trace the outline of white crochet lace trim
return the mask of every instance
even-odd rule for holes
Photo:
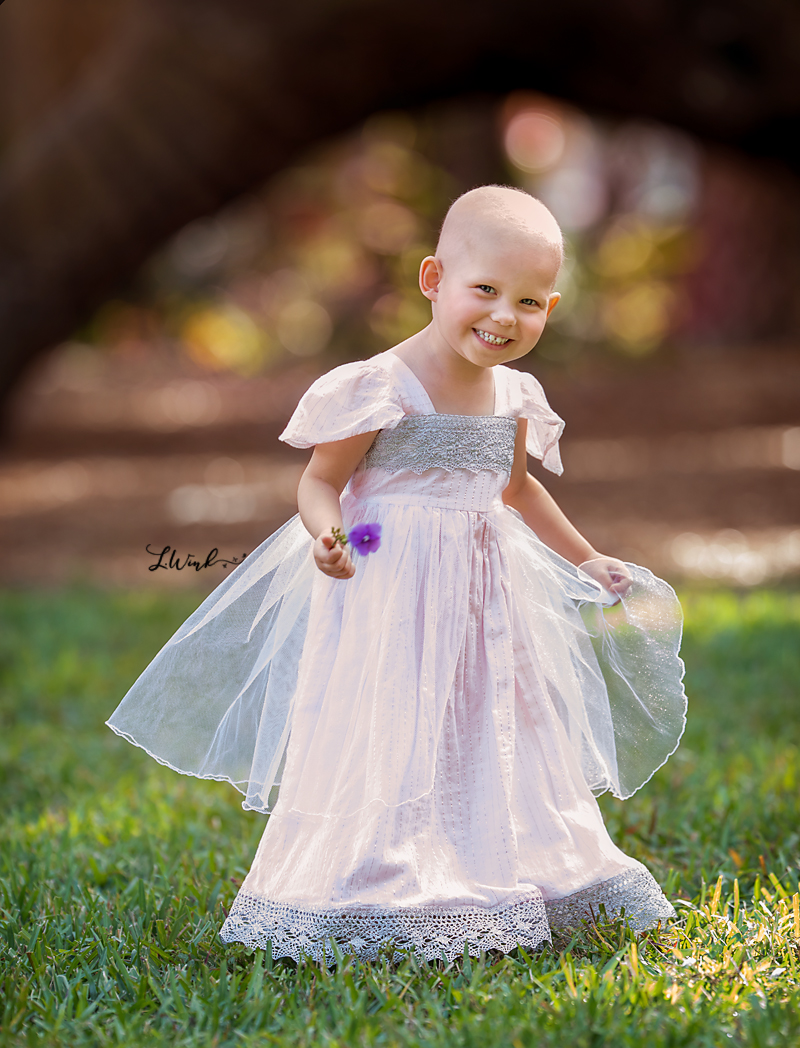
[[[512,904],[489,908],[469,906],[433,906],[387,909],[370,906],[331,909],[302,907],[272,901],[240,891],[220,932],[223,942],[243,942],[247,947],[265,949],[271,941],[273,958],[288,957],[298,962],[303,958],[335,960],[331,939],[344,954],[353,954],[363,959],[375,959],[382,947],[391,946],[397,951],[413,950],[418,957],[428,960],[441,958],[443,954],[450,960],[463,954],[465,946],[473,957],[488,949],[508,952],[519,945],[532,950],[551,939],[541,893],[529,892]]]
[[[473,957],[488,949],[509,952],[519,945],[531,950],[550,940],[550,927],[568,929],[599,916],[602,904],[609,919],[620,916],[622,909],[634,932],[643,931],[675,917],[675,911],[650,873],[643,867],[637,867],[561,899],[545,903],[537,890],[512,903],[492,908],[432,906],[388,909],[373,906],[330,908],[305,907],[275,902],[240,891],[219,934],[224,942],[239,942],[251,948],[266,949],[271,942],[273,958],[288,957],[298,962],[304,958],[335,960],[332,939],[343,954],[353,954],[366,960],[375,959],[382,947],[393,946],[397,952],[411,950],[427,961],[445,956],[450,960],[463,954],[465,945]]]
[[[590,921],[600,916],[600,905],[604,906],[606,916],[610,919],[619,917],[624,907],[625,917],[633,930],[639,932],[665,923],[676,916],[675,911],[650,873],[643,867],[637,866],[612,878],[558,900],[549,901],[545,904],[549,923],[552,928],[569,928],[578,926],[584,920]]]

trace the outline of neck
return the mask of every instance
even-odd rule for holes
[[[431,323],[427,328],[395,347],[394,351],[412,370],[424,386],[436,410],[442,413],[465,414],[492,414],[494,410],[494,379],[491,368],[485,368],[474,364],[455,352],[439,335]]]

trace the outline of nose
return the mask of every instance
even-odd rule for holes
[[[490,318],[493,322],[503,326],[512,326],[515,322],[515,315],[508,305],[501,303],[497,303],[494,310],[490,314]]]

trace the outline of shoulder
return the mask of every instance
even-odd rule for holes
[[[532,409],[539,411],[543,409],[555,415],[549,405],[542,384],[531,374],[503,365],[497,365],[494,369],[496,377],[496,388],[501,387],[507,401],[509,415],[528,417],[526,413]]]
[[[511,417],[526,419],[528,423],[526,437],[526,447],[529,454],[541,460],[547,469],[559,474],[563,471],[558,448],[558,443],[565,425],[562,419],[549,405],[542,385],[532,374],[497,364],[495,370],[497,374],[496,389],[500,390],[501,384],[505,402],[504,413]]]
[[[356,360],[339,365],[315,380],[300,400],[310,397],[324,397],[382,388],[391,380],[391,368],[389,363],[382,359],[386,354],[381,354],[364,360]]]
[[[279,438],[297,447],[306,447],[396,425],[404,413],[394,379],[391,360],[384,359],[389,355],[382,353],[366,360],[353,361],[339,366],[317,379],[302,397],[287,427]]]

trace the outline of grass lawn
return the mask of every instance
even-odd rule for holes
[[[217,931],[254,854],[265,819],[241,809],[231,787],[177,776],[113,735],[103,724],[133,679],[198,601],[184,594],[106,593],[77,589],[56,593],[0,594],[0,771],[3,803],[0,866],[0,1045],[423,1045],[596,1048],[602,1046],[800,1045],[800,915],[797,896],[800,843],[800,593],[787,591],[685,593],[686,659],[691,721],[680,750],[643,790],[628,802],[601,801],[612,835],[625,850],[648,864],[680,911],[677,926],[637,939],[618,923],[588,929],[531,957],[523,953],[431,965],[342,962],[332,970],[310,963],[301,967],[219,942]]]

